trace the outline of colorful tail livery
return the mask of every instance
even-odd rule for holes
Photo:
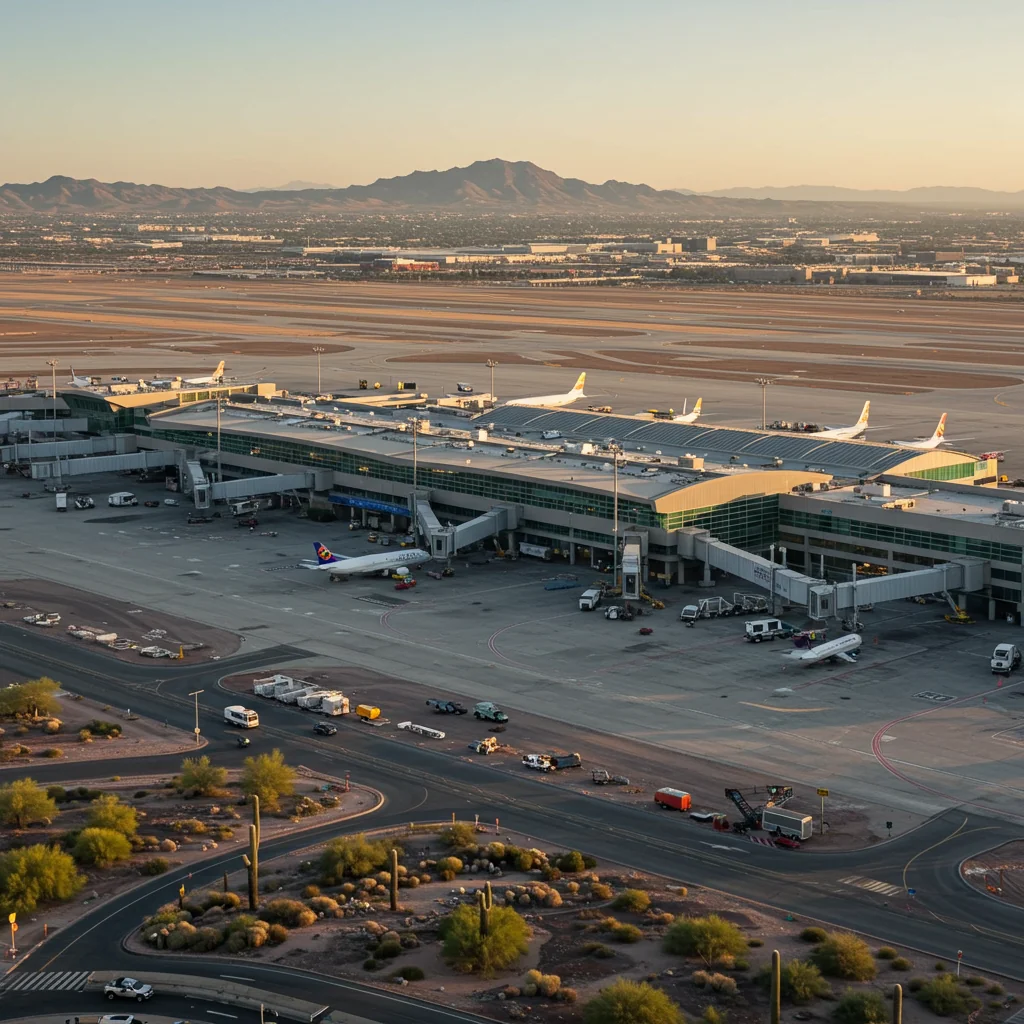
[[[339,560],[327,547],[319,542],[314,542],[314,547],[316,554],[316,558],[318,565],[324,565],[338,562]]]
[[[582,394],[585,382],[586,375],[585,371],[579,375],[576,383],[571,392]]]

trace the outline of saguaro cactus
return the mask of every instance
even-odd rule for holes
[[[903,993],[901,984],[894,984],[893,995],[892,1024],[902,1024],[902,1011]]]
[[[223,874],[223,890],[225,893],[229,891],[228,877],[228,873],[225,871]]]
[[[259,799],[255,794],[252,798],[254,823],[249,826],[249,855],[243,855],[242,859],[248,873],[249,909],[254,913],[258,908],[258,858],[260,839],[260,828]]]
[[[779,951],[774,950],[772,954],[772,966],[770,1000],[770,1018],[771,1024],[779,1024],[781,1013],[781,959]]]
[[[390,852],[390,908],[392,912],[397,912],[398,908],[398,881],[399,877],[398,872],[398,849],[392,848]]]
[[[478,892],[479,918],[479,931],[481,936],[487,936],[490,931],[490,913],[493,907],[493,895],[491,883],[488,880],[484,890]]]

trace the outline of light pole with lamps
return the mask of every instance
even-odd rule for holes
[[[52,405],[53,433],[52,437],[56,450],[57,432],[56,421],[57,417],[56,404],[56,367],[58,364],[58,360],[47,360],[47,365],[51,368],[52,384]],[[60,460],[58,455],[56,459],[58,474],[58,480],[60,477]]]
[[[618,451],[613,451],[613,477],[614,481],[613,488],[613,588],[618,588],[618,465]]]
[[[198,695],[206,691],[202,689],[190,692],[188,695],[194,697],[195,705],[195,724],[194,731],[197,748],[200,744],[200,730],[198,716]]]
[[[322,394],[321,379],[321,355],[326,352],[325,346],[314,345],[312,351],[316,354],[317,360],[317,393],[318,395]]]
[[[498,362],[490,359],[488,359],[485,364],[490,370],[490,392],[492,403],[496,404],[496,397],[494,391],[494,370],[499,364]]]
[[[767,387],[774,383],[774,379],[763,377],[759,377],[754,380],[762,388],[762,421],[761,430],[767,430],[766,407],[766,397]]]

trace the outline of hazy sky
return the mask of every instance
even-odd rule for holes
[[[1024,14],[1020,4],[971,5],[943,0],[861,0],[836,4],[807,0],[645,0],[386,0],[376,3],[335,0],[90,0],[5,0],[0,41],[0,181],[36,181],[55,174],[183,185],[271,186],[297,178],[342,185],[487,158],[530,159],[561,174],[599,181],[610,178],[700,190],[738,185],[825,183],[865,188],[953,184],[1024,189],[1024,123],[1020,76]]]

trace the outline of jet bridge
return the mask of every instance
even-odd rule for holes
[[[87,457],[72,458],[50,462],[32,462],[32,479],[45,479],[103,473],[124,472],[162,467],[174,464],[176,460],[173,452],[151,451],[143,451],[134,453]]]
[[[497,506],[467,522],[456,525],[442,526],[426,499],[412,495],[416,521],[434,558],[445,559],[453,557],[460,551],[489,537],[498,536],[502,531],[515,530],[518,524],[518,510],[513,506]]]

